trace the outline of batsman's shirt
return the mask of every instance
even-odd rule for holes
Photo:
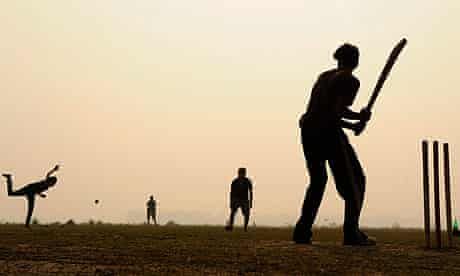
[[[333,69],[325,72],[320,75],[312,90],[307,110],[303,117],[302,128],[306,127],[316,130],[332,130],[340,128],[341,115],[337,113],[337,110],[343,110],[347,107],[352,105],[360,86],[359,80],[351,74],[337,69]],[[337,107],[340,97],[345,106],[341,107]]]

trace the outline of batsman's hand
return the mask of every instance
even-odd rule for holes
[[[354,124],[353,133],[354,131],[355,136],[359,136],[365,129],[367,124],[367,122],[363,121],[359,121],[359,122]]]
[[[369,109],[365,107],[366,108],[361,109],[360,114],[359,112],[360,116],[360,121],[367,122],[370,120],[372,114],[370,110]]]

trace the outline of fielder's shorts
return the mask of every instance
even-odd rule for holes
[[[236,210],[239,208],[241,208],[243,215],[248,216],[250,212],[250,205],[249,200],[240,200],[236,199],[238,200],[232,200],[231,203],[231,208],[232,210]]]

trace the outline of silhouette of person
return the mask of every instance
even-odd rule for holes
[[[338,62],[337,68],[325,72],[320,75],[312,90],[306,113],[301,116],[300,123],[302,144],[310,179],[310,183],[305,196],[300,216],[294,230],[293,239],[296,243],[311,244],[312,233],[311,229],[323,196],[328,177],[326,167],[327,161],[334,177],[337,191],[345,202],[345,209],[343,230],[344,236],[344,245],[375,245],[375,240],[369,237],[359,229],[359,220],[364,198],[365,186],[365,175],[355,152],[343,130],[344,128],[352,130],[356,135],[360,135],[364,129],[371,116],[370,111],[363,109],[359,112],[355,112],[350,109],[360,86],[360,82],[352,73],[359,63],[359,51],[357,47],[349,44],[344,44],[337,49],[333,56]]]
[[[38,195],[44,199],[47,195],[43,193],[53,186],[57,183],[57,177],[53,176],[54,173],[59,170],[59,165],[57,165],[47,173],[45,179],[38,182],[32,183],[25,186],[20,189],[13,191],[13,183],[11,174],[2,174],[2,176],[6,178],[8,196],[23,196],[27,199],[28,203],[28,209],[25,224],[26,227],[29,227],[35,203],[35,196]]]
[[[232,231],[233,229],[235,215],[238,209],[241,208],[244,218],[244,230],[247,231],[248,224],[250,216],[250,209],[252,208],[253,196],[253,188],[252,183],[250,179],[246,177],[246,168],[238,168],[238,176],[233,180],[231,184],[230,201],[230,207],[231,211],[230,213],[229,224],[224,228],[228,231]]]
[[[151,195],[149,201],[148,199],[146,206],[147,204],[147,223],[150,224],[151,217],[155,225],[157,225],[156,212],[156,202],[154,199],[153,195]]]

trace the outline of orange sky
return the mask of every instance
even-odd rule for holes
[[[360,137],[351,137],[363,162],[369,180],[362,224],[372,226],[391,225],[395,222],[409,226],[421,226],[422,218],[419,141],[425,137],[449,141],[452,149],[453,200],[456,205],[457,142],[460,138],[457,121],[459,96],[454,85],[458,74],[460,39],[458,35],[460,5],[458,1],[357,1],[326,1],[308,3],[304,1],[217,1],[213,0],[123,1],[44,1],[36,2],[9,1],[0,4],[0,33],[4,34],[0,47],[1,72],[0,128],[0,170],[14,173],[17,187],[40,178],[57,162],[62,165],[58,186],[50,191],[47,200],[38,200],[35,216],[44,221],[100,219],[117,222],[138,222],[143,220],[145,202],[151,193],[159,199],[160,221],[175,220],[180,223],[223,224],[228,212],[228,189],[237,167],[246,166],[255,184],[255,219],[258,224],[284,225],[293,223],[298,213],[308,179],[299,141],[297,118],[304,110],[312,84],[318,74],[334,65],[331,55],[337,46],[348,40],[361,48],[361,66],[356,73],[362,84],[354,109],[360,109],[366,102],[390,50],[399,39],[406,36],[410,43],[396,65],[375,107],[375,113],[367,133]],[[319,215],[319,223],[342,222],[343,205],[331,181]],[[22,221],[25,214],[25,200],[7,197],[5,188],[0,194],[1,220]],[[91,203],[97,198],[102,202],[97,208]]]

